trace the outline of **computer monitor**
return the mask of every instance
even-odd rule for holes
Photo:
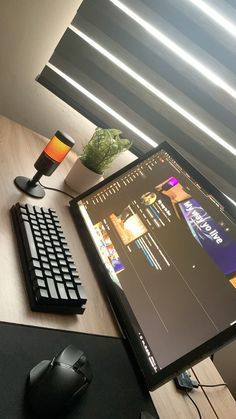
[[[139,365],[148,388],[152,390],[235,338],[236,332],[236,207],[167,143],[163,143],[145,156],[136,161],[70,202],[70,208],[88,255],[111,303],[117,318]]]

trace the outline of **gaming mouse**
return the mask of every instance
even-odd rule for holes
[[[88,386],[92,379],[92,373],[91,368],[83,352],[72,345],[69,345],[50,361],[44,360],[37,365],[30,371],[28,379],[26,396],[31,408],[36,416],[47,418],[64,413],[73,406],[83,392]]]

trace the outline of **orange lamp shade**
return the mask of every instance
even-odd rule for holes
[[[34,166],[38,172],[42,175],[50,176],[59,165],[71,149],[75,143],[73,139],[69,136],[61,131],[57,131],[48,143],[35,163]]]
[[[52,159],[58,162],[60,164],[70,150],[71,148],[71,146],[66,144],[59,139],[55,136],[52,137],[52,138],[46,146],[43,151]]]

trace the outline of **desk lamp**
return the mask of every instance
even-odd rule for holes
[[[26,178],[28,177],[19,176],[14,179],[14,182],[16,186],[27,194],[33,197],[38,198],[43,198],[45,194],[44,188],[39,184],[37,183],[43,175],[50,176],[62,161],[71,149],[75,143],[73,139],[69,136],[61,131],[57,131],[46,146],[37,160],[34,165],[37,171],[32,179]]]

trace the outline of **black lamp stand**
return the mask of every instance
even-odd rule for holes
[[[14,182],[17,187],[24,192],[29,195],[36,198],[43,198],[45,195],[45,191],[43,187],[39,184],[37,183],[42,176],[44,174],[37,172],[36,173],[32,179],[26,178],[28,177],[19,176],[14,179]]]

